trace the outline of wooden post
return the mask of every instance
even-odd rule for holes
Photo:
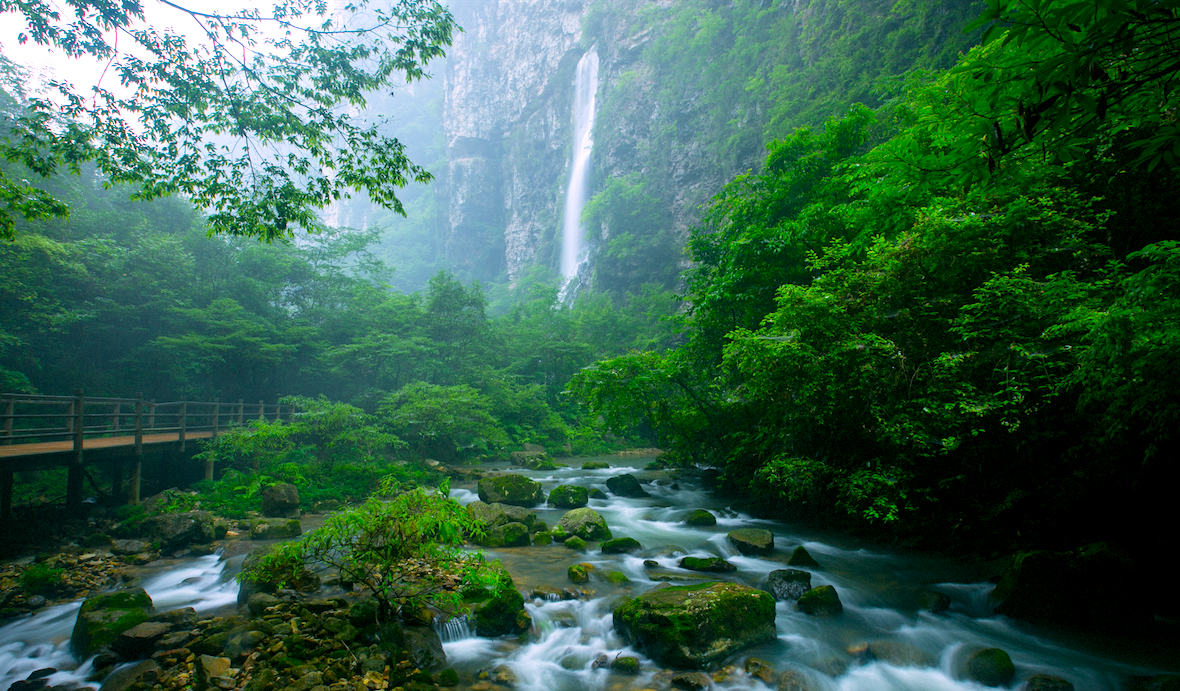
[[[75,402],[70,402],[67,406],[67,418],[66,431],[69,435],[74,433],[75,411]]]
[[[264,400],[260,400],[259,403],[259,417],[258,415],[259,420],[265,420],[265,413],[264,415],[265,407]]]
[[[215,443],[218,436],[218,425],[220,410],[219,398],[215,398],[213,405],[213,420],[211,438]],[[204,468],[204,480],[213,480],[214,472],[214,462],[211,457],[206,457]]]
[[[151,399],[149,411],[150,409],[148,424],[148,429],[155,429],[156,404],[155,399]]]
[[[134,470],[131,479],[128,496],[128,503],[132,505],[138,505],[140,501],[143,446],[143,424],[144,402],[142,392],[137,394],[135,419]]]
[[[12,498],[14,482],[14,472],[10,463],[4,462],[3,467],[0,467],[0,521],[7,521],[11,518],[12,508]]]
[[[14,398],[9,398],[5,404],[5,416],[4,429],[5,437],[4,444],[8,445],[12,444],[14,417]]]
[[[115,403],[113,413],[113,429],[112,431],[117,433],[120,429],[120,425],[121,403]]]
[[[239,427],[243,425],[244,421],[244,399],[239,399],[238,403],[237,416],[237,423]]]
[[[181,452],[185,452],[185,437],[187,418],[187,400],[181,400],[178,417],[179,421],[179,431],[178,438]]]
[[[75,513],[80,511],[82,502],[83,484],[83,475],[84,417],[84,397],[82,388],[75,391],[76,398],[72,405],[73,411],[72,423],[73,441],[73,459],[68,469],[66,502],[68,511]]]

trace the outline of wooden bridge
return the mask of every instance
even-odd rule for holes
[[[116,491],[125,489],[129,504],[139,503],[145,447],[168,445],[183,452],[192,439],[215,439],[229,427],[243,425],[249,419],[292,419],[293,406],[267,403],[248,404],[239,399],[236,403],[179,401],[162,403],[144,399],[141,394],[133,398],[85,397],[81,389],[72,396],[52,396],[0,393],[0,422],[4,426],[0,438],[0,520],[11,516],[13,491],[17,472],[66,467],[67,471],[66,503],[68,509],[75,511],[82,505],[83,484],[87,463],[117,463]],[[205,461],[205,479],[213,478],[213,462]],[[124,478],[123,467],[131,467],[130,478]]]

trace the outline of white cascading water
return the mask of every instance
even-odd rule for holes
[[[563,297],[568,296],[576,280],[580,265],[584,260],[585,233],[581,221],[581,214],[588,197],[588,179],[593,141],[592,137],[596,108],[596,93],[598,89],[599,58],[596,48],[592,47],[582,57],[577,65],[573,114],[574,138],[571,170],[563,214],[561,268],[564,284]]]

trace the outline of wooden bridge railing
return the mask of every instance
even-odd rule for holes
[[[62,396],[0,393],[1,454],[12,459],[23,457],[13,446],[27,446],[29,454],[73,451],[68,467],[66,502],[69,507],[80,506],[83,492],[82,473],[85,440],[117,437],[134,440],[125,444],[134,447],[135,464],[128,487],[128,502],[139,502],[143,447],[146,435],[148,443],[177,442],[181,451],[185,451],[186,439],[195,436],[216,439],[223,430],[253,419],[290,420],[295,412],[291,405],[259,403],[209,401],[178,401],[158,403],[139,394],[134,398],[88,397],[79,388],[73,396]],[[0,470],[0,517],[10,516],[13,484],[13,467],[10,463]],[[206,461],[205,479],[213,479],[213,462]]]

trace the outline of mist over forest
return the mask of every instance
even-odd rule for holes
[[[81,0],[59,15],[50,5],[1,3],[0,115],[0,396],[10,396],[6,435],[45,443],[12,407],[40,396],[85,396],[239,406],[204,439],[156,475],[144,469],[144,494],[165,498],[146,509],[114,462],[88,478],[114,526],[135,526],[165,514],[210,511],[270,540],[255,503],[273,486],[297,488],[295,511],[350,515],[253,562],[260,593],[285,590],[302,566],[327,564],[352,593],[351,566],[332,560],[380,532],[403,541],[380,569],[417,559],[438,572],[398,576],[415,587],[355,580],[377,598],[378,617],[437,629],[452,617],[480,618],[477,592],[513,599],[512,575],[537,586],[528,561],[495,549],[609,540],[511,513],[543,504],[545,493],[509,501],[484,485],[520,471],[551,493],[580,483],[592,491],[572,511],[595,506],[639,537],[619,580],[574,570],[612,593],[675,556],[680,571],[757,574],[764,591],[774,559],[743,537],[645,533],[647,523],[695,525],[671,509],[708,508],[726,530],[812,530],[880,546],[953,555],[999,584],[987,612],[947,594],[955,616],[1089,629],[1098,618],[1171,645],[1180,605],[1172,587],[1143,604],[1122,589],[1135,578],[1161,590],[1160,534],[1173,524],[1180,422],[1180,88],[1180,4],[1173,0],[675,0],[413,0],[349,8],[286,0],[271,18],[299,40],[276,39],[249,13],[190,12],[206,35],[153,34],[140,4]],[[1073,677],[1026,642],[994,684],[962,651],[1003,643],[961,630],[911,636],[863,614],[876,603],[908,613],[882,589],[849,601],[856,634],[815,634],[839,665],[780,650],[765,678],[747,660],[738,681],[774,689],[936,687],[873,677],[884,665],[940,670],[937,683],[1035,689],[1173,689],[1176,671],[1154,658],[1131,680],[1106,669]],[[716,660],[661,653],[631,601],[542,591],[528,621],[545,619],[543,601],[612,601],[614,618],[599,647],[653,671],[633,688],[698,688],[655,669],[711,668],[714,688],[729,688]],[[65,467],[28,468],[4,464],[5,517],[70,502],[83,483]],[[22,64],[9,47],[29,42],[111,65],[119,77],[96,88],[64,85],[68,67]],[[485,688],[571,689],[610,667],[596,653],[546,677],[523,672],[523,652],[496,652],[517,676]],[[520,618],[470,635],[523,635],[520,651],[558,644]],[[782,618],[808,615],[811,580],[769,622],[770,637],[794,641]],[[889,633],[926,652],[893,654],[860,639]],[[643,458],[638,494],[612,478],[629,457]],[[464,543],[504,560],[468,565]],[[815,585],[846,588],[843,562]],[[837,562],[814,532],[794,540]],[[465,689],[490,679],[458,665]],[[265,404],[283,404],[290,417],[268,421]],[[241,405],[259,402],[261,420],[244,421]],[[112,527],[110,539],[139,538],[132,528]],[[415,623],[418,604],[441,617]],[[6,551],[29,551],[47,532]]]

